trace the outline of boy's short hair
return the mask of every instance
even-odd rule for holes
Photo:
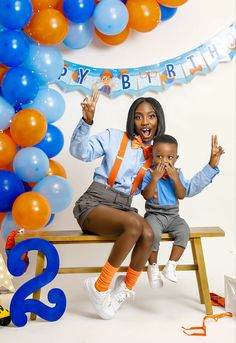
[[[153,147],[159,143],[166,143],[175,144],[177,149],[178,147],[178,143],[176,139],[172,136],[171,135],[163,134],[164,135],[156,136],[154,139],[153,143]]]
[[[151,97],[140,97],[134,101],[130,107],[128,114],[126,126],[126,130],[129,138],[132,140],[136,136],[137,132],[135,131],[135,127],[134,118],[136,109],[141,103],[146,102],[150,104],[153,108],[153,109],[156,113],[158,122],[157,133],[156,131],[155,137],[164,134],[165,130],[165,118],[163,109],[160,103],[155,99]]]

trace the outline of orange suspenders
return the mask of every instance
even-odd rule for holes
[[[125,132],[123,136],[121,144],[119,149],[118,154],[112,168],[109,176],[107,182],[110,186],[113,186],[115,182],[117,176],[126,150],[129,139],[127,133]],[[152,162],[151,158],[147,159],[149,160],[146,160],[142,167],[140,169],[132,185],[131,194],[133,194],[134,193],[141,182],[148,168],[151,166]]]
[[[114,184],[118,173],[124,156],[125,154],[126,148],[129,140],[128,136],[126,132],[124,132],[124,133],[121,144],[119,149],[118,154],[114,163],[107,181],[110,186],[113,186]]]

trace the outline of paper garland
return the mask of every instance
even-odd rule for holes
[[[135,68],[109,69],[92,67],[73,63],[65,60],[62,74],[56,83],[65,91],[79,90],[86,94],[90,94],[92,86],[96,83],[101,92],[111,98],[116,97],[125,93],[140,96],[148,91],[155,91],[160,92],[166,90],[174,84],[183,84],[188,83],[194,79],[197,75],[207,74],[215,69],[218,63],[231,61],[234,57],[236,52],[236,40],[235,23],[205,43],[194,49],[177,57],[152,65]]]

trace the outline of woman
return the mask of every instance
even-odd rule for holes
[[[151,164],[150,154],[152,141],[155,136],[165,132],[165,122],[164,115],[161,105],[153,98],[139,98],[134,101],[129,110],[127,121],[127,132],[125,133],[120,130],[108,129],[100,134],[90,137],[89,133],[93,122],[96,105],[99,95],[98,89],[93,89],[90,97],[83,100],[82,107],[83,117],[73,133],[70,146],[70,151],[73,156],[87,162],[103,156],[102,165],[95,170],[93,183],[75,205],[74,214],[84,233],[92,233],[100,235],[115,235],[119,236],[114,244],[108,259],[98,278],[90,278],[85,280],[85,287],[91,302],[99,316],[105,319],[112,319],[123,301],[133,294],[132,290],[151,253],[153,240],[153,233],[147,222],[137,212],[131,205],[133,194],[139,193],[140,184],[147,169]],[[109,288],[113,278],[120,266],[132,249],[131,259],[126,276],[121,276],[117,278],[113,293]]]

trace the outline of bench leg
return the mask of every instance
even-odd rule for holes
[[[39,251],[37,256],[37,260],[35,276],[36,276],[42,273],[44,268],[44,255],[43,253]],[[37,289],[33,294],[33,299],[39,300],[40,299],[41,289]],[[35,320],[36,319],[36,315],[35,313],[31,313],[30,318],[31,320]]]
[[[200,298],[200,302],[205,304],[206,312],[207,316],[213,314],[208,283],[204,258],[202,247],[201,240],[200,238],[194,238],[191,242],[192,251],[194,263],[199,267],[196,271],[196,275],[198,286]]]

